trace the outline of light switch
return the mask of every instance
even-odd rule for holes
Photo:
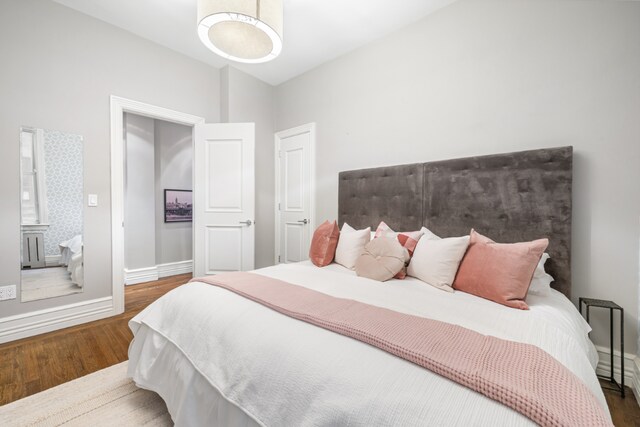
[[[90,207],[94,207],[98,206],[98,195],[96,194],[89,194],[88,197],[88,206]]]

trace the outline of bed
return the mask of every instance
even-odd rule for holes
[[[60,264],[64,266],[68,266],[73,256],[82,252],[83,244],[82,235],[76,235],[72,238],[59,243],[60,257]]]
[[[74,237],[59,244],[61,255],[61,264],[67,268],[71,282],[81,288],[84,286],[83,261],[83,246],[82,235],[76,235]]]
[[[157,392],[165,401],[176,425],[254,426],[261,425],[533,425],[531,420],[506,406],[410,362],[359,341],[290,318],[229,291],[200,282],[192,282],[169,292],[130,321],[135,336],[129,351],[129,374],[139,386]],[[587,335],[590,329],[570,301],[571,147],[345,172],[339,175],[339,220],[357,227],[373,226],[381,220],[398,229],[416,229],[423,225],[443,235],[465,234],[472,225],[502,241],[517,241],[547,235],[551,241],[548,251],[553,261],[547,268],[557,279],[549,296],[527,296],[530,311],[517,310],[462,292],[447,293],[412,278],[379,282],[356,276],[354,272],[335,264],[320,269],[307,262],[269,267],[253,272],[337,297],[351,299],[398,312],[439,320],[497,337],[540,347],[564,365],[583,382],[610,416],[595,374],[597,354]]]

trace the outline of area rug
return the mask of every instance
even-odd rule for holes
[[[162,399],[155,393],[138,388],[130,379],[126,378],[127,362],[124,362],[0,407],[0,426],[91,426],[172,426],[173,424]]]

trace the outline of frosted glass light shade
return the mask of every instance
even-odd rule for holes
[[[250,63],[258,63],[270,61],[278,56],[282,49],[282,33],[283,13],[282,0],[198,0],[198,34],[201,41],[211,50],[222,57],[239,62]]]

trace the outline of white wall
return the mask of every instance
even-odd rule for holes
[[[124,216],[125,256],[125,268],[131,270],[155,266],[156,232],[154,223],[156,206],[155,190],[155,175],[154,164],[155,152],[154,119],[132,114],[124,113],[125,141],[125,193]]]
[[[93,299],[111,295],[110,138],[109,95],[116,95],[203,117],[209,122],[219,122],[219,70],[143,39],[120,29],[47,0],[3,0],[0,5],[0,56],[3,60],[0,70],[0,198],[2,205],[0,216],[0,285],[18,284],[20,280],[19,183],[19,127],[25,125],[77,134],[84,136],[85,157],[84,162],[85,293],[25,303],[14,300],[0,302],[0,317]],[[99,196],[99,207],[86,208],[86,196],[89,192]]]
[[[627,352],[635,352],[637,332],[640,183],[640,2],[522,0],[518,1],[458,1],[415,24],[313,70],[276,88],[276,127],[277,131],[313,121],[317,122],[317,221],[337,218],[337,175],[344,170],[567,145],[574,145],[573,297],[586,296],[613,299],[625,308]],[[593,315],[595,342],[608,345],[608,317]]]
[[[155,227],[156,231],[155,248],[155,258],[156,264],[162,264],[192,260],[192,222],[184,222],[164,223],[164,189],[192,190],[193,158],[192,131],[191,127],[159,120],[155,120],[155,144],[156,148],[155,165],[155,190],[156,206]]]
[[[274,87],[232,67],[226,67],[221,70],[221,81],[222,85],[221,96],[222,103],[221,112],[222,121],[231,122],[255,122],[256,140],[255,148],[256,168],[256,186],[255,263],[256,269],[274,264],[274,246],[275,242],[274,233],[274,201],[275,197],[274,188],[274,123],[275,119],[274,110]]]

